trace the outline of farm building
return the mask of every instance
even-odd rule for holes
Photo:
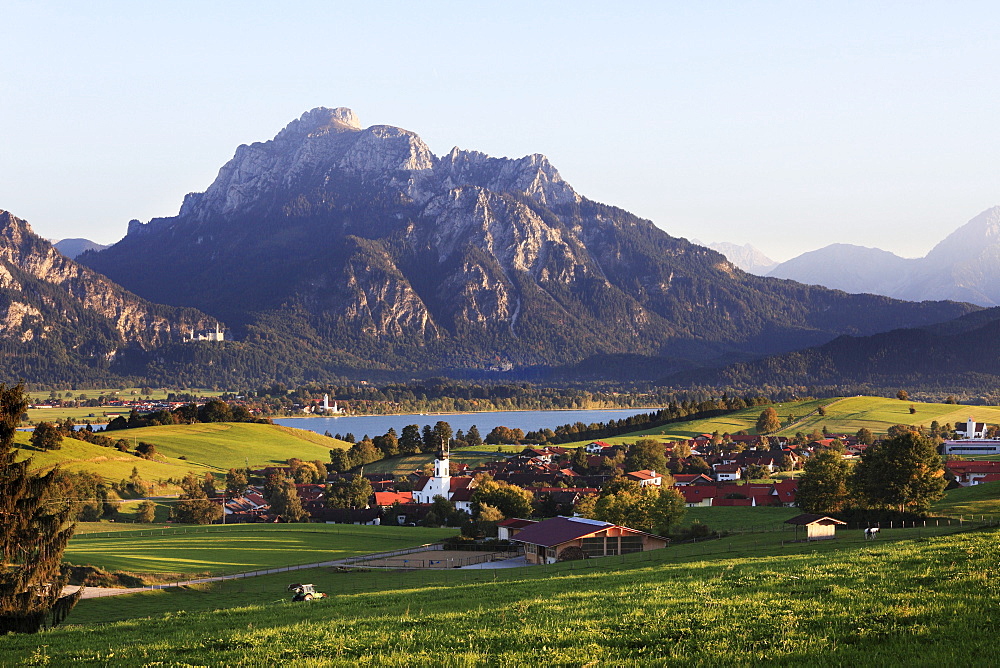
[[[645,551],[667,547],[668,539],[625,527],[601,521],[582,518],[556,517],[523,528],[511,539],[524,545],[526,562],[530,564],[555,563],[563,552],[570,548],[580,548],[589,557],[599,557]]]
[[[537,523],[536,521],[516,518],[509,518],[497,524],[498,534],[498,539],[502,541],[511,539],[524,528]]]
[[[807,540],[823,540],[835,538],[835,530],[837,525],[846,525],[846,522],[825,516],[814,514],[802,514],[785,521],[786,524],[790,524],[795,526],[797,535],[799,526],[805,527]]]

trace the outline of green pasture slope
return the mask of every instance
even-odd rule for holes
[[[933,512],[951,516],[991,516],[1000,517],[1000,481],[950,490],[946,493],[944,498],[934,504]]]
[[[347,443],[311,431],[275,425],[248,423],[200,423],[189,425],[175,425],[139,428],[111,432],[107,435],[148,442],[155,445],[158,452],[170,457],[185,456],[189,461],[226,470],[234,467],[276,465],[285,463],[289,458],[329,461],[331,449],[350,447]]]
[[[150,482],[171,478],[180,479],[190,470],[200,475],[209,470],[219,472],[220,468],[164,456],[152,461],[113,449],[69,438],[64,438],[60,449],[45,451],[36,450],[30,446],[30,432],[18,432],[14,443],[19,446],[19,459],[32,457],[32,470],[47,470],[57,465],[65,470],[74,472],[87,471],[96,473],[108,481],[116,482],[130,477],[133,467],[137,468],[141,477]]]
[[[838,399],[829,399],[824,402],[827,407],[825,416],[813,415],[790,428],[778,433],[791,435],[798,431],[808,433],[826,425],[832,433],[853,433],[864,427],[883,434],[892,426],[897,424],[929,426],[934,419],[941,424],[965,423],[971,416],[977,421],[993,424],[1000,423],[1000,407],[986,406],[970,406],[950,404],[924,403],[866,396]],[[908,411],[911,405],[917,410],[913,415]],[[779,416],[784,420],[786,416],[779,411]]]
[[[100,606],[110,611],[147,601],[187,600],[189,610],[94,626],[66,626],[40,635],[0,637],[0,659],[7,664],[89,662],[101,665],[293,665],[308,666],[517,665],[744,665],[764,662],[781,665],[982,665],[995,655],[994,630],[1000,622],[1000,582],[992,576],[1000,566],[997,528],[947,535],[932,535],[868,544],[854,538],[756,556],[741,552],[680,555],[674,548],[624,557],[511,570],[397,574],[314,571],[303,574],[333,596],[307,605],[290,603],[284,588],[290,578],[278,576],[225,584],[231,589],[142,594],[119,601],[84,601],[78,606],[81,622]]]
[[[619,436],[600,439],[611,444],[632,443],[638,438],[649,436],[667,439],[689,439],[704,433],[710,434],[716,431],[733,434],[741,430],[746,430],[750,433],[755,433],[756,422],[764,407],[755,407],[712,418],[673,423],[650,429],[634,432]],[[788,402],[773,405],[784,423],[790,413],[799,418],[815,410],[820,406],[834,400],[828,399],[819,400],[812,399],[800,401]],[[586,444],[590,441],[567,443],[564,447],[573,447]]]
[[[237,573],[269,568],[324,562],[368,553],[397,550],[434,542],[456,534],[456,529],[433,529],[418,527],[334,525],[322,524],[244,524],[231,526],[183,527],[146,526],[140,529],[103,534],[87,533],[73,537],[65,553],[65,562],[75,565],[91,565],[110,571],[183,576]]]
[[[885,434],[889,427],[898,424],[929,426],[934,419],[943,424],[964,423],[969,417],[992,424],[1000,424],[1000,407],[926,403],[867,396],[858,397],[815,399],[773,405],[784,427],[776,434],[791,436],[800,431],[807,434],[816,429],[821,430],[825,426],[833,433],[855,433],[863,426],[878,434]],[[649,436],[665,439],[688,439],[703,433],[735,433],[743,429],[754,434],[756,421],[764,407],[754,407],[718,417],[675,423],[601,440],[612,444],[631,443],[638,438]],[[567,443],[566,447],[585,445],[587,441]],[[826,416],[820,416],[817,412],[820,406],[826,407]],[[788,424],[789,414],[797,418],[794,423]],[[917,413],[908,412],[911,405],[915,407]]]

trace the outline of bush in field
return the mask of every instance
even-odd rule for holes
[[[32,432],[31,443],[34,447],[44,451],[58,449],[62,447],[63,436],[56,425],[48,422],[40,422]]]
[[[781,429],[781,424],[775,409],[769,406],[760,415],[756,423],[756,430],[758,434],[767,434],[775,432]]]
[[[136,522],[141,523],[153,523],[155,520],[155,509],[156,507],[154,503],[150,501],[144,501],[139,505],[136,517]]]
[[[201,483],[193,473],[188,473],[181,482],[181,486],[184,491],[179,497],[180,501],[174,506],[172,515],[176,521],[189,524],[209,524],[223,517],[223,508],[209,500]]]

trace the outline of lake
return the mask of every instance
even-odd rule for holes
[[[617,420],[638,414],[654,412],[657,408],[634,409],[519,411],[509,411],[445,414],[414,414],[362,416],[290,418],[275,418],[274,423],[286,426],[310,430],[322,434],[327,432],[344,435],[350,432],[359,440],[366,434],[372,437],[384,434],[393,427],[399,435],[405,426],[413,424],[433,426],[437,421],[447,421],[454,431],[466,431],[475,424],[483,438],[495,427],[504,426],[513,429],[519,428],[526,432],[580,422],[587,424]]]

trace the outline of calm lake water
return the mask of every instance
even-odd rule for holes
[[[494,427],[503,426],[513,429],[519,428],[526,432],[580,422],[587,424],[616,420],[639,414],[653,412],[656,408],[635,409],[515,411],[445,414],[413,414],[373,416],[288,418],[273,419],[275,423],[296,428],[311,430],[321,434],[327,432],[343,435],[350,432],[359,440],[366,434],[373,437],[384,434],[393,427],[399,435],[405,426],[413,424],[433,426],[437,421],[447,421],[454,431],[461,430],[466,431],[474,424],[484,438]]]

